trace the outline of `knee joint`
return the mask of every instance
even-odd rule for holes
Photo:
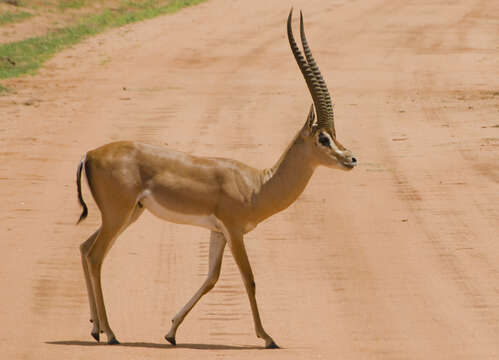
[[[100,259],[96,259],[94,255],[93,257],[90,253],[90,255],[86,255],[86,259],[90,269],[90,271],[97,273],[100,272],[102,266],[102,262]]]
[[[205,283],[205,291],[207,292],[209,291],[216,285],[218,278],[214,278],[212,279],[208,279]]]
[[[87,255],[89,248],[87,241],[86,241],[82,243],[81,243],[79,247],[80,251],[82,255]]]
[[[249,288],[251,292],[255,293],[256,291],[256,285],[254,280],[250,280],[249,284]]]

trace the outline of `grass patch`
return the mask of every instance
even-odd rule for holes
[[[118,8],[105,10],[97,14],[84,16],[76,25],[67,27],[42,36],[29,38],[24,40],[0,45],[0,79],[10,78],[29,73],[33,73],[47,60],[57,52],[67,47],[75,44],[88,37],[102,32],[108,29],[151,18],[164,14],[176,12],[182,8],[200,3],[206,0],[172,0],[168,1],[152,0],[145,1],[123,1]]]
[[[64,11],[68,9],[79,9],[83,7],[86,3],[86,1],[84,0],[59,0],[57,4],[58,9],[62,11]]]
[[[4,25],[10,23],[18,22],[33,16],[31,13],[23,11],[19,12],[13,12],[7,11],[7,12],[0,14],[0,25]]]
[[[23,0],[0,0],[0,3],[4,3],[15,6],[23,6],[25,5]]]
[[[10,90],[6,87],[5,87],[0,84],[0,96],[1,96],[9,92]]]

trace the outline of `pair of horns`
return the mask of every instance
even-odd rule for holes
[[[330,95],[326,84],[314,59],[305,35],[303,21],[303,16],[300,10],[300,35],[305,57],[302,54],[294,38],[291,25],[293,9],[290,10],[287,22],[287,31],[289,43],[297,63],[304,77],[314,102],[317,114],[317,124],[318,128],[323,128],[330,129],[335,136],[334,121],[334,117],[333,108]]]

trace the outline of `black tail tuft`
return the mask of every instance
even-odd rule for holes
[[[78,199],[83,209],[82,213],[77,223],[78,224],[86,218],[88,214],[88,209],[86,204],[83,199],[81,188],[81,176],[83,168],[84,162],[85,164],[85,159],[83,159],[78,167],[77,172],[77,176],[76,181],[77,185]]]

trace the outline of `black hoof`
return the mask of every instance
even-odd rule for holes
[[[175,337],[173,337],[165,336],[165,339],[174,346],[176,345],[176,341]]]
[[[270,344],[265,347],[267,349],[278,349],[280,348],[273,340]]]
[[[112,338],[108,341],[108,345],[116,345],[121,343],[114,337]]]
[[[100,336],[99,332],[96,333],[92,332],[91,335],[98,343],[100,340]]]

